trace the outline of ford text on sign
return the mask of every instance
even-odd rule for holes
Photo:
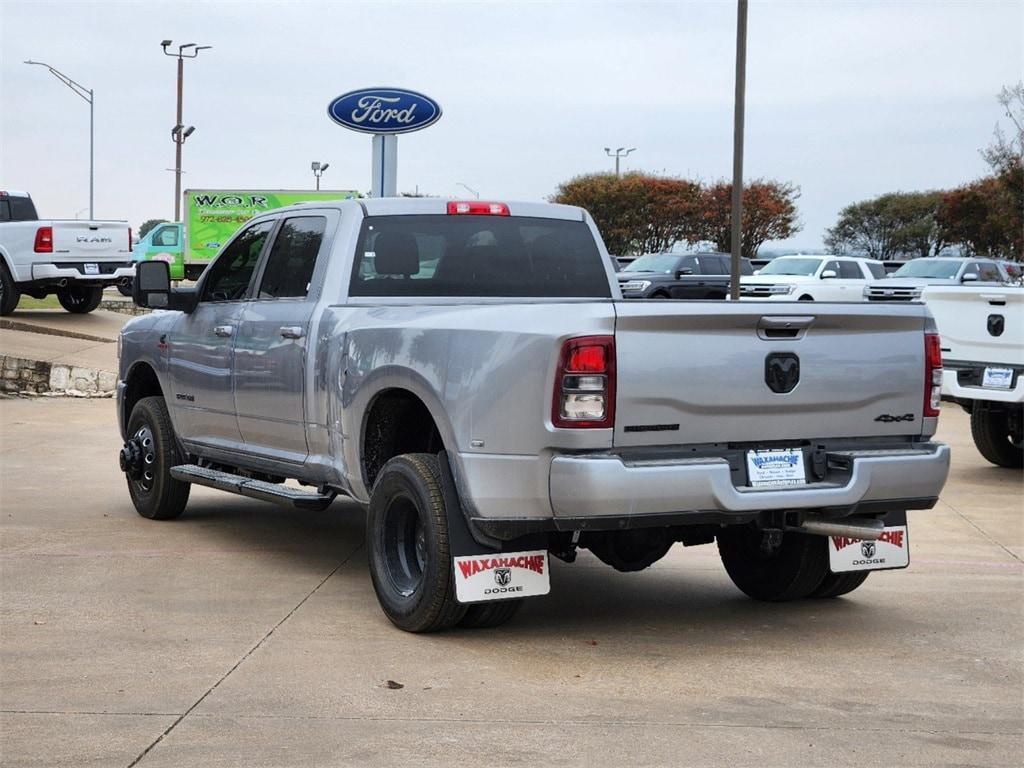
[[[415,91],[391,88],[369,88],[349,92],[335,98],[328,106],[328,113],[332,120],[349,129],[370,134],[394,134],[411,132],[425,128],[437,121],[442,113],[440,105],[432,99]]]

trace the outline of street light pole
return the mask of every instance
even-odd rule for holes
[[[731,255],[730,298],[738,301],[740,292],[740,271],[742,247],[742,190],[745,87],[747,20],[748,0],[738,0],[737,20],[736,67],[734,121],[734,152],[731,212]]]
[[[194,43],[180,45],[177,53],[168,52],[167,47],[171,45],[172,40],[164,40],[161,44],[164,54],[178,59],[177,67],[176,122],[171,134],[176,145],[175,156],[175,192],[174,221],[181,221],[181,183],[182,147],[185,140],[195,130],[193,125],[186,129],[183,123],[183,58],[196,58],[201,50],[209,49],[213,46],[198,46]],[[187,49],[192,49],[191,53],[185,53]]]
[[[89,213],[90,219],[94,219],[94,93],[92,89],[88,89],[47,64],[42,62],[27,60],[25,64],[45,66],[50,72],[79,96],[89,103],[90,109],[89,194]]]
[[[627,156],[637,149],[635,148],[631,148],[627,149],[623,147],[617,148],[613,154],[610,148],[606,147],[605,150],[606,154],[610,157],[614,157],[615,161],[615,173],[618,178],[620,175],[620,159]]]
[[[469,186],[461,182],[456,182],[456,186],[461,186],[472,194],[473,194],[476,199],[479,199],[480,195],[476,190]]]
[[[329,163],[322,163],[318,161],[313,161],[310,165],[316,180],[316,190],[320,191],[320,178],[323,172],[329,168]]]

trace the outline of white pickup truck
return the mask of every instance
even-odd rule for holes
[[[55,293],[63,307],[69,312],[79,314],[90,312],[100,304],[104,287],[117,284],[129,285],[134,274],[134,265],[131,259],[131,230],[126,221],[62,220],[40,220],[30,196],[25,192],[0,191],[0,316],[7,316],[15,310],[22,294],[41,299]]]
[[[1018,469],[1024,466],[1024,325],[1024,286],[951,287],[931,286],[924,289],[923,296],[939,327],[944,366],[942,393],[945,398],[953,399],[971,414],[972,437],[983,457],[996,465]]]

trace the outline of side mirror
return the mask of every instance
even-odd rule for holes
[[[761,273],[761,269],[755,269],[752,274],[754,275],[758,275]]]
[[[157,309],[169,309],[171,291],[168,262],[160,261],[144,261],[137,263],[133,285],[133,300],[135,304],[141,307]]]
[[[961,283],[974,282],[979,280],[979,275],[976,273],[965,273],[961,278]]]
[[[689,268],[681,268],[676,271],[676,277],[677,279],[685,275],[689,275],[693,274],[693,270]]]
[[[821,275],[821,279],[833,279],[837,277],[837,273],[833,270],[824,270]]]
[[[133,302],[140,307],[165,310],[180,310],[190,314],[195,308],[198,295],[195,289],[172,290],[169,274],[169,264],[164,261],[145,261],[137,263],[133,285]]]

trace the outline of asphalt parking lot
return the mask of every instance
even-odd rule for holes
[[[987,465],[972,446],[966,415],[947,405],[939,436],[954,446],[952,477],[936,510],[910,513],[911,568],[877,575],[846,599],[769,606],[747,600],[729,582],[713,547],[677,548],[653,568],[638,574],[618,574],[584,553],[574,566],[554,562],[551,596],[531,601],[513,622],[498,630],[412,636],[393,629],[376,605],[366,569],[361,513],[340,500],[324,513],[297,512],[196,488],[185,516],[174,522],[151,522],[136,516],[115,461],[119,442],[111,400],[0,399],[0,660],[0,762],[5,766],[116,766],[557,765],[702,765],[763,766],[1020,765],[1024,723],[1024,537],[1021,474]]]

